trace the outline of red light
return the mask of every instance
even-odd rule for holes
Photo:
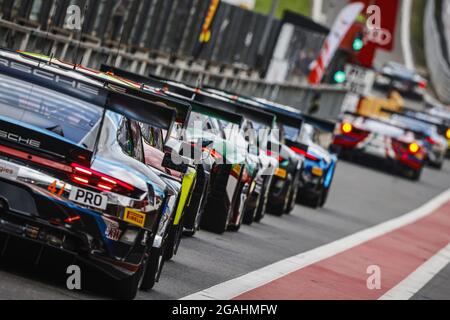
[[[64,220],[66,222],[64,223],[68,223],[70,224],[77,221],[81,220],[81,217],[79,216],[74,216],[69,218],[68,218]]]
[[[431,137],[427,137],[425,140],[432,145],[436,145],[438,143]]]
[[[126,183],[93,170],[89,168],[84,167],[77,164],[72,164],[73,172],[72,180],[78,183],[87,184],[94,186],[102,190],[107,191],[111,191],[115,188],[119,186],[125,189],[126,192],[131,192],[135,190],[134,187]]]
[[[306,156],[304,157],[307,159],[313,161],[319,161],[319,158],[316,157],[309,153],[308,153],[305,151],[296,147],[291,147],[291,151],[292,150],[296,153],[300,155]]]
[[[220,159],[222,158],[222,154],[221,156],[217,151],[213,149],[214,150],[211,150],[207,148],[202,148],[202,151],[208,153],[210,153],[212,157],[214,157],[216,159]]]
[[[79,183],[85,184],[89,184],[89,180],[78,176],[74,176],[73,179],[74,180]]]
[[[105,177],[101,177],[102,180],[111,184],[115,185],[118,183],[112,179]]]
[[[425,81],[420,81],[419,84],[419,88],[424,89],[428,88],[427,87],[427,82]]]
[[[272,151],[268,150],[266,152],[268,156],[273,157],[275,157],[275,155]],[[283,159],[279,154],[277,161],[278,159],[278,162],[282,162],[283,160]]]
[[[74,167],[75,172],[76,171],[90,176],[91,174],[92,176],[92,172],[86,169],[79,167]]]
[[[72,168],[66,165],[50,160],[24,152],[14,149],[3,146],[0,146],[0,152],[21,159],[33,162],[37,164],[41,165],[58,170],[60,170],[66,172],[72,172]]]
[[[113,187],[102,184],[98,184],[98,186],[97,184],[98,188],[102,189],[106,191],[111,191]]]

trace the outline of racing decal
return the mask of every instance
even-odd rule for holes
[[[16,180],[18,175],[19,169],[19,167],[13,164],[9,163],[5,161],[0,160],[0,177],[8,178],[9,179]]]
[[[1,138],[12,141],[17,143],[32,146],[30,147],[40,148],[41,144],[41,142],[29,138],[25,138],[20,135],[2,130],[0,130],[0,138]]]
[[[119,223],[115,221],[103,217],[103,219],[106,225],[105,235],[107,239],[114,241],[119,241],[120,238],[122,234],[122,232],[120,229]]]
[[[323,169],[319,167],[313,167],[312,170],[312,174],[318,177],[322,177],[324,173]]]
[[[276,176],[280,178],[285,179],[287,178],[287,171],[285,169],[277,168],[275,174]]]
[[[97,208],[102,210],[106,210],[108,201],[108,196],[104,195],[84,189],[78,188],[73,186],[68,199],[74,202],[91,207]]]
[[[130,208],[126,208],[124,214],[124,218],[123,216],[124,221],[125,221],[138,226],[143,227],[145,226],[145,222],[146,218],[145,214],[138,211],[134,210]]]
[[[61,197],[65,191],[66,183],[59,183],[56,179],[53,183],[48,186],[48,191],[53,195],[57,195],[55,196]]]

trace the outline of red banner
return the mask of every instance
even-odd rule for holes
[[[361,2],[365,4],[365,8],[364,11],[366,15],[365,46],[357,56],[357,59],[361,64],[371,68],[376,49],[381,49],[390,51],[394,49],[395,43],[397,27],[397,20],[399,4],[399,0],[351,0],[351,2]]]

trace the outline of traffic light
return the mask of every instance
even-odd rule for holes
[[[362,33],[358,33],[355,38],[353,42],[353,43],[352,47],[353,51],[358,52],[362,50],[364,46],[363,34]]]
[[[344,83],[347,79],[346,72],[342,70],[337,70],[339,71],[336,71],[333,77],[334,82],[338,84],[340,84]]]

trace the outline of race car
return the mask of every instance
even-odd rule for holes
[[[335,123],[314,117],[305,115],[296,109],[262,99],[256,99],[266,108],[275,114],[285,142],[294,152],[304,157],[304,167],[301,174],[296,200],[299,203],[308,205],[314,208],[323,207],[327,201],[333,180],[337,164],[337,159],[336,155],[332,154],[327,150],[331,141],[330,136],[334,133]]]
[[[380,164],[385,163],[388,167],[393,168],[409,179],[416,180],[420,179],[425,162],[426,156],[426,150],[423,143],[413,131],[381,118],[364,117],[357,114],[347,113],[342,116],[342,121],[339,127],[336,131],[332,147],[341,157],[357,160],[359,159],[372,160],[380,167]]]
[[[407,97],[422,99],[427,88],[427,81],[415,71],[406,68],[405,66],[395,62],[389,62],[378,72],[375,81],[375,88],[386,89],[389,91],[395,90]]]
[[[158,245],[158,251],[164,256],[165,260],[170,260],[177,252],[181,241],[181,237],[184,227],[184,220],[185,214],[189,211],[193,214],[197,214],[201,204],[190,201],[196,189],[201,189],[203,192],[203,185],[197,185],[197,169],[194,165],[182,166],[182,173],[176,168],[179,166],[171,166],[171,156],[178,151],[167,147],[173,139],[180,139],[176,135],[176,130],[171,130],[170,132],[166,132],[167,144],[164,148],[159,145],[152,145],[150,139],[143,139],[144,144],[144,156],[146,163],[153,168],[155,172],[167,185],[175,195],[176,199],[176,208],[169,220],[170,227],[161,227],[160,232],[164,234],[163,239]],[[90,78],[113,85],[121,91],[133,96],[141,98],[163,106],[170,106],[176,110],[175,126],[182,127],[188,122],[190,113],[190,106],[184,102],[178,101],[149,90],[145,91],[142,90],[142,84],[136,83],[129,79],[122,78],[109,74],[84,67],[80,65],[75,65],[56,59],[37,54],[21,52],[22,55],[60,67],[76,71]],[[156,132],[151,129],[159,129],[146,125],[141,125],[141,129],[145,129],[145,133]],[[158,276],[155,281],[159,281],[159,275],[163,267],[165,261],[161,261],[158,267],[159,271]]]
[[[283,141],[283,137],[279,133],[280,129],[277,125],[277,117],[269,110],[264,110],[264,105],[253,99],[226,92],[212,88],[207,88],[208,92],[224,96],[238,103],[236,111],[246,115],[259,128],[264,132],[268,132],[267,136],[261,138],[259,142],[259,146],[261,150],[266,152],[273,160],[279,161],[275,169],[269,171],[270,182],[266,181],[265,184],[268,194],[265,200],[268,203],[264,206],[269,213],[280,216],[286,213],[292,212],[295,206],[304,157],[298,155],[289,148]],[[264,211],[257,211],[255,217],[255,221],[260,221],[262,215],[264,215]],[[259,118],[265,118],[267,122],[263,123],[255,117],[259,112]],[[275,165],[272,162],[271,169]]]
[[[176,196],[163,180],[144,163],[140,122],[171,131],[176,116],[176,111],[132,96],[72,71],[41,63],[14,52],[0,51],[0,213],[0,238],[3,259],[16,254],[16,246],[21,247],[20,257],[29,256],[34,265],[52,265],[52,261],[65,261],[99,271],[108,276],[114,287],[113,292],[118,298],[133,299],[139,288],[145,289],[152,286],[160,271],[161,253],[156,250],[163,241],[165,223],[175,210]]]
[[[240,228],[242,215],[250,186],[250,179],[248,161],[243,152],[246,148],[245,144],[235,132],[242,124],[243,118],[235,113],[224,111],[210,104],[205,104],[192,100],[193,94],[189,88],[183,88],[181,84],[171,83],[150,77],[145,79],[144,90],[160,90],[161,94],[190,103],[193,109],[192,116],[183,136],[184,140],[193,147],[183,151],[183,156],[192,157],[197,163],[205,164],[205,158],[209,169],[209,184],[207,192],[204,196],[205,201],[199,222],[202,229],[221,234],[228,230],[236,230]],[[106,66],[102,66],[102,71],[109,71],[112,75],[129,78],[129,73],[119,69]],[[233,141],[227,140],[222,126],[232,126],[230,132],[233,133]],[[200,122],[200,127],[196,125]]]
[[[415,112],[405,113],[398,113],[386,110],[385,112],[391,114],[390,118],[393,123],[397,123],[400,126],[405,127],[415,132],[419,136],[420,136],[426,150],[426,163],[432,167],[439,169],[443,168],[443,165],[448,147],[448,143],[444,136],[439,133],[438,125],[438,121],[433,121],[432,117],[430,117],[419,119]]]
[[[226,181],[227,176],[218,175],[211,178],[211,183],[218,185],[212,189],[205,207],[206,213],[203,217],[202,222],[202,226],[206,225],[209,230],[220,233],[227,229],[233,231],[239,230],[241,226],[248,198],[251,193],[254,186],[253,182],[257,174],[259,162],[256,156],[248,152],[248,143],[242,134],[241,129],[245,118],[240,117],[240,123],[227,121],[227,119],[211,119],[207,122],[206,118],[200,119],[196,122],[203,122],[203,135],[207,132],[211,132],[216,136],[205,140],[209,141],[213,151],[222,157],[227,168],[231,170],[231,174]],[[170,87],[169,92],[174,92],[185,97],[191,101],[194,109],[198,106],[205,110],[215,111],[219,110],[230,115],[237,115],[236,113],[228,111],[221,106],[221,99],[207,94],[181,84],[170,83],[166,82],[165,85]],[[227,195],[228,199],[225,204],[231,203],[232,205],[226,214],[222,212],[219,219],[217,218],[218,206],[218,201],[223,199],[223,190],[216,194],[214,194],[226,185]],[[217,145],[217,141],[223,145],[223,141],[226,141],[226,149]]]
[[[447,152],[446,156],[450,159],[450,111],[447,107],[447,109],[438,107],[433,107],[426,111],[432,118],[432,121],[438,126],[438,130],[440,134],[446,138],[447,142]]]

